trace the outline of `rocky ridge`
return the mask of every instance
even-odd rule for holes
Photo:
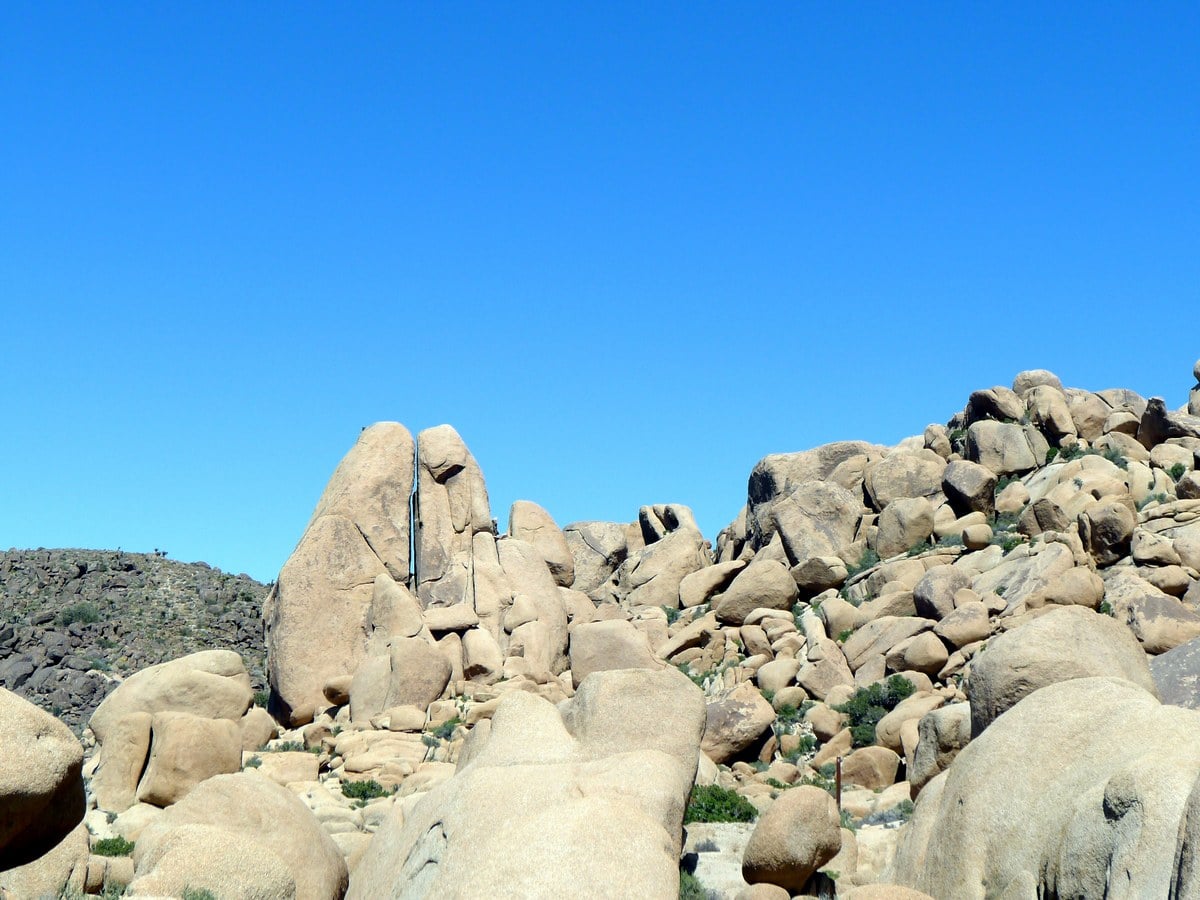
[[[257,691],[266,687],[261,607],[269,588],[245,575],[231,575],[202,563],[181,563],[155,554],[73,549],[11,550],[0,554],[0,685],[50,711],[78,732],[119,679],[148,666],[217,645],[238,651],[245,660]]]
[[[372,426],[341,463],[264,607],[272,716],[257,705],[239,654],[210,649],[129,676],[93,714],[87,736],[96,742],[80,768],[62,740],[26,765],[47,775],[40,797],[87,794],[77,816],[30,816],[0,837],[0,888],[17,893],[56,877],[95,894],[108,881],[135,896],[180,896],[201,886],[225,894],[270,897],[526,897],[927,898],[1074,896],[1200,897],[1193,850],[1200,841],[1200,697],[1200,384],[1183,411],[1125,390],[1065,389],[1052,373],[1033,369],[1012,383],[971,393],[962,412],[893,447],[850,441],[763,459],[750,475],[746,506],[710,546],[682,504],[643,506],[636,522],[556,524],[536,503],[514,508],[507,534],[496,533],[480,466],[449,425],[412,436],[397,422]],[[3,695],[14,720],[54,730],[45,722]],[[131,858],[102,857],[104,840],[132,841]]]

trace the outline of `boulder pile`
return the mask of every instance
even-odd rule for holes
[[[852,440],[765,458],[750,473],[746,505],[710,545],[683,504],[644,505],[633,522],[575,522],[560,528],[541,505],[518,500],[500,534],[478,462],[449,425],[412,435],[396,422],[370,426],[338,467],[264,606],[270,704],[260,707],[239,654],[208,650],[133,674],[97,708],[84,741],[36,763],[47,775],[41,797],[74,790],[72,813],[50,817],[43,798],[12,829],[7,877],[40,866],[94,894],[107,882],[127,886],[127,896],[382,897],[802,897],[1200,897],[1193,857],[1200,833],[1200,517],[1200,410],[1177,411],[1127,390],[1082,391],[1038,369],[969,396],[961,413],[891,447]],[[124,840],[130,856],[103,855]]]

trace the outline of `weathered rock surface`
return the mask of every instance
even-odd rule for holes
[[[748,883],[766,883],[778,885],[793,893],[799,893],[814,871],[836,855],[841,846],[838,810],[833,798],[820,788],[800,786],[783,793],[759,820],[748,842],[743,860],[743,876]]]
[[[1048,685],[1071,679],[1105,675],[1122,677],[1153,694],[1155,689],[1146,656],[1127,629],[1111,618],[1077,606],[1054,609],[1028,623],[989,642],[986,652],[978,655],[974,661],[968,685],[973,734],[976,738],[995,722],[998,717],[1015,706],[1024,698]]]
[[[130,887],[130,895],[181,896],[184,887],[209,891],[218,897],[239,896],[294,897],[298,900],[335,900],[343,895],[348,881],[347,867],[337,847],[294,793],[257,774],[244,773],[219,776],[206,780],[152,822],[139,835],[134,852],[136,876]]]
[[[553,898],[578,894],[582,887],[595,897],[672,897],[677,894],[682,815],[695,770],[704,712],[699,690],[676,671],[602,671],[591,675],[561,712],[540,698],[518,692],[507,695],[493,717],[489,735],[453,778],[436,787],[403,817],[393,816],[381,829],[354,872],[348,898],[490,896],[500,889],[514,897]]]
[[[5,766],[0,778],[0,870],[27,864],[40,857],[63,840],[82,820],[84,812],[84,785],[81,775],[83,747],[66,726],[24,699],[0,688],[0,745],[5,751]]]
[[[1099,897],[1166,897],[1183,867],[1177,856],[1178,838],[1200,767],[1200,749],[1193,739],[1200,722],[1200,713],[1163,705],[1137,685],[1115,678],[1081,678],[1050,685],[1029,695],[962,750],[948,771],[928,784],[920,795],[915,815],[902,840],[890,879],[938,897],[960,898],[1058,896]],[[1120,739],[1125,734],[1138,735],[1136,740]]]

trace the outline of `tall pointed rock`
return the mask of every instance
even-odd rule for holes
[[[299,543],[283,567],[263,609],[273,712],[282,720],[294,726],[311,721],[317,707],[326,705],[322,689],[331,678],[353,674],[366,653],[367,621],[377,577],[385,573],[401,585],[409,582],[410,506],[414,474],[414,442],[408,430],[398,423],[382,422],[365,429],[332,476]]]

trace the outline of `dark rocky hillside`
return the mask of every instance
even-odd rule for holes
[[[265,689],[261,609],[269,587],[246,576],[225,573],[204,563],[181,563],[152,554],[76,549],[12,550],[0,554],[0,684],[56,715],[79,733],[95,708],[121,678],[146,667],[203,649],[224,648],[242,654],[256,691]]]

